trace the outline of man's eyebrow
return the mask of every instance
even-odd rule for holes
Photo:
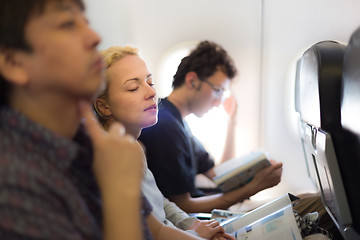
[[[145,80],[149,80],[147,79],[152,78],[152,74],[150,73],[146,78]]]
[[[75,11],[75,7],[78,7],[73,5],[72,5],[68,3],[66,3],[62,1],[55,3],[51,9],[50,11],[52,12],[56,12],[67,11],[71,12]]]

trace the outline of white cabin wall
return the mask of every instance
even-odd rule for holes
[[[102,39],[100,44],[99,49],[104,49],[114,45],[120,45],[132,41],[134,33],[134,30],[132,18],[134,18],[133,12],[133,4],[131,0],[107,0],[103,1],[97,0],[84,0],[86,6],[86,10],[87,16],[92,27],[98,32]]]
[[[263,93],[262,106],[263,120],[261,129],[263,146],[271,153],[274,159],[284,162],[283,175],[283,180],[277,189],[269,191],[276,195],[286,191],[295,192],[305,191],[312,188],[310,181],[307,177],[305,164],[300,141],[295,132],[290,129],[288,120],[289,112],[294,110],[290,104],[289,91],[294,90],[289,88],[289,69],[299,54],[313,44],[323,40],[336,40],[347,43],[351,34],[360,24],[360,1],[354,0],[339,1],[335,0],[319,0],[315,1],[309,0],[300,1],[273,0],[264,2],[264,50],[262,80],[262,89]]]
[[[179,1],[159,0],[145,0],[86,0],[90,22],[103,38],[100,49],[115,45],[131,44],[139,48],[154,75],[156,85],[171,84],[171,79],[157,79],[163,55],[174,46],[184,42],[198,40],[212,40],[222,45],[234,59],[239,70],[233,89],[239,104],[237,120],[236,141],[237,155],[241,155],[257,148],[261,147],[269,151],[274,159],[284,163],[284,168],[282,182],[276,187],[256,196],[260,198],[274,197],[289,192],[297,193],[314,189],[306,174],[305,163],[299,139],[291,128],[289,114],[292,110],[288,87],[290,83],[290,69],[299,53],[312,44],[326,39],[348,41],[350,35],[360,23],[360,16],[358,12],[360,0],[318,0],[314,1],[308,0],[299,1],[277,0],[186,0]],[[166,94],[160,91],[159,96]]]

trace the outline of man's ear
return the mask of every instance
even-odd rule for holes
[[[185,78],[185,85],[186,85],[188,89],[197,89],[198,87],[198,79],[197,81],[198,77],[197,74],[193,71],[186,73]]]
[[[108,117],[110,117],[112,114],[111,110],[109,106],[105,100],[103,99],[97,98],[95,101],[96,108],[99,112],[100,113],[105,116]]]
[[[14,84],[19,85],[25,85],[28,81],[29,80],[28,73],[24,65],[23,61],[25,57],[25,53],[15,50],[0,50],[0,72],[3,77],[8,81]]]

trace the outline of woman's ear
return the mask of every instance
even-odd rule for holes
[[[24,85],[28,82],[29,78],[29,76],[26,68],[24,63],[24,59],[26,58],[25,53],[22,52],[17,50],[0,50],[0,72],[3,77],[8,81],[13,84],[18,85]]]
[[[95,102],[96,107],[99,112],[100,113],[105,116],[108,117],[112,115],[111,109],[110,108],[106,101],[106,100],[98,98],[97,98]]]

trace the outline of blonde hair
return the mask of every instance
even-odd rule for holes
[[[111,116],[105,116],[98,108],[96,103],[98,99],[102,99],[106,101],[107,101],[108,97],[108,84],[110,80],[110,76],[108,74],[107,69],[111,67],[115,62],[121,59],[126,56],[130,55],[134,55],[138,56],[138,49],[128,45],[126,46],[114,46],[100,52],[102,56],[105,66],[105,80],[106,86],[104,90],[100,92],[93,102],[93,107],[96,115],[99,121],[105,129],[109,128],[107,123]]]

